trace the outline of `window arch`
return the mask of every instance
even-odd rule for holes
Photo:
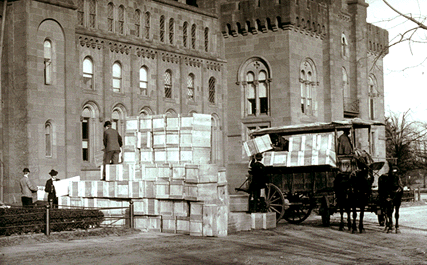
[[[120,34],[124,34],[124,29],[125,13],[124,6],[122,5],[120,5],[118,11],[118,20],[119,32]]]
[[[151,108],[146,106],[147,107],[143,107],[139,112],[139,117],[144,117],[149,115],[153,115],[154,113]]]
[[[126,112],[125,108],[120,103],[113,108],[111,115],[111,118],[112,128],[116,129],[119,133],[119,134],[123,136],[125,132],[125,127],[126,121],[125,123]]]
[[[52,157],[53,155],[53,129],[51,121],[47,121],[45,124],[45,156],[48,157]]]
[[[91,28],[95,28],[96,24],[96,0],[89,0],[89,25]]]
[[[146,96],[148,96],[148,70],[146,66],[142,66],[140,69],[139,76],[139,86],[141,95]]]
[[[47,86],[48,85],[52,84],[52,73],[53,75],[52,66],[53,62],[52,61],[52,42],[49,40],[47,38],[44,42],[44,82]]]
[[[378,96],[378,89],[377,82],[375,76],[371,75],[369,77],[368,86],[369,84],[368,94],[369,100],[368,104],[369,108],[369,117],[371,120],[375,120],[376,118],[376,99]]]
[[[191,47],[192,49],[196,49],[196,26],[197,25],[193,24],[191,30]]]
[[[112,79],[113,85],[113,91],[116,92],[121,92],[122,80],[122,68],[120,63],[119,62],[115,62],[113,65],[112,70],[112,75],[113,81]]]
[[[145,15],[145,39],[149,39],[150,37],[150,12],[146,12]]]
[[[164,76],[164,86],[165,98],[172,98],[172,73],[169,69],[165,71]]]
[[[245,102],[244,106],[245,108],[245,116],[256,116],[269,115],[269,86],[270,72],[268,67],[266,63],[258,58],[254,58],[249,60],[248,60],[242,69],[241,76],[242,83],[244,92]]]
[[[171,109],[173,108],[169,109],[164,113],[168,116],[173,116],[171,117],[177,116],[177,112],[173,109]]]
[[[341,54],[343,58],[347,58],[348,56],[348,42],[346,37],[344,33],[342,33],[341,38]]]
[[[92,102],[88,102],[83,106],[80,120],[81,122],[81,130],[82,152],[82,161],[87,162],[95,161],[95,154],[94,150],[98,150],[101,148],[100,143],[97,144],[95,139],[97,139],[99,130],[98,125],[97,119],[99,118],[99,109],[97,105]]]
[[[187,96],[188,100],[193,101],[195,100],[195,87],[194,82],[195,84],[195,78],[194,74],[190,73],[188,76],[187,81]]]
[[[301,99],[301,112],[306,115],[315,115],[316,113],[317,102],[316,99],[316,92],[315,87],[317,82],[317,78],[315,69],[314,65],[312,61],[307,59],[300,65],[300,77]]]
[[[208,97],[209,103],[214,104],[215,104],[215,94],[216,79],[213,77],[212,76],[209,80],[209,92]]]
[[[169,40],[170,44],[173,44],[174,42],[174,19],[172,18],[170,18],[169,23]]]
[[[107,8],[107,23],[109,33],[114,31],[114,4],[111,2],[109,2]]]
[[[134,18],[135,30],[134,34],[136,37],[140,37],[141,25],[141,12],[138,8],[136,11],[135,9]]]
[[[204,33],[204,37],[205,39],[204,44],[205,48],[205,52],[208,52],[209,50],[209,29],[210,28],[206,27]]]
[[[90,57],[86,57],[83,61],[83,83],[84,89],[94,89],[94,69],[92,60]]]
[[[186,22],[184,22],[183,27],[183,46],[186,47],[187,47],[188,33],[188,23]]]
[[[160,18],[160,41],[163,42],[164,42],[165,34],[165,17],[162,15]]]

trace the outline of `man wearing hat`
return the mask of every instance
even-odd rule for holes
[[[257,153],[251,161],[249,173],[251,178],[250,185],[249,183],[250,200],[252,199],[253,203],[250,203],[249,207],[249,211],[252,212],[263,211],[264,205],[262,205],[262,200],[260,200],[261,190],[266,188],[266,184],[268,181],[267,177],[265,174],[265,167],[261,161],[263,157],[262,153]]]
[[[57,208],[58,206],[58,199],[56,195],[55,187],[53,183],[53,181],[57,181],[56,177],[58,173],[58,172],[53,169],[49,172],[49,174],[51,177],[51,178],[47,180],[45,187],[45,192],[49,193],[48,194],[48,201],[51,207],[53,208]]]
[[[30,171],[28,168],[24,168],[23,171],[24,175],[20,180],[21,196],[22,206],[24,207],[28,207],[32,206],[33,203],[32,198],[32,193],[37,192],[37,188],[29,179],[29,175]]]
[[[109,120],[104,123],[104,128],[105,128],[103,136],[104,152],[103,165],[104,167],[102,179],[106,180],[105,179],[105,170],[106,164],[118,164],[119,162],[119,157],[122,145],[123,145],[122,138],[120,135],[116,130],[112,128],[112,124]]]

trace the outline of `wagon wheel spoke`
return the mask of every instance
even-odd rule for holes
[[[276,220],[277,222],[282,218],[285,211],[284,207],[285,203],[285,200],[283,195],[281,191],[278,187],[273,184],[269,183],[266,188],[266,206],[268,211],[271,212],[275,212],[276,214]]]

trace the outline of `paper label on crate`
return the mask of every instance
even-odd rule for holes
[[[69,195],[69,188],[72,182],[75,181],[80,181],[80,176],[74,176],[76,177],[67,178],[62,180],[54,181],[53,184],[55,188],[56,194],[59,198],[59,196],[64,196]]]

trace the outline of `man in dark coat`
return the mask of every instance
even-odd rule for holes
[[[105,179],[105,170],[106,164],[118,164],[119,162],[120,149],[123,145],[122,138],[118,132],[110,126],[112,125],[110,121],[106,121],[104,124],[104,128],[105,128],[103,136],[104,152],[104,157],[103,162],[104,166],[103,175],[103,179]]]
[[[351,141],[349,137],[350,131],[349,129],[345,129],[343,132],[343,133],[338,139],[338,155],[348,155],[352,153],[353,151],[353,147]]]
[[[259,209],[259,205],[261,189],[266,188],[267,178],[265,174],[265,166],[261,163],[262,157],[263,157],[261,153],[257,153],[251,162],[250,165],[250,171],[251,181],[249,187],[250,194],[250,198],[253,198],[253,203],[252,208],[250,204],[250,209],[248,209],[252,212],[256,212],[262,209]]]
[[[57,208],[58,206],[58,197],[56,196],[56,192],[55,187],[53,183],[55,181],[57,181],[56,177],[58,173],[58,172],[53,169],[49,172],[49,174],[51,177],[51,178],[47,180],[45,187],[45,192],[49,193],[48,194],[48,201],[51,207],[53,208]]]
[[[24,168],[23,173],[25,174],[24,175],[20,180],[21,196],[22,204],[24,207],[28,207],[32,206],[33,202],[32,201],[32,194],[36,192],[37,192],[37,188],[29,179],[29,174],[30,172],[28,168]]]

